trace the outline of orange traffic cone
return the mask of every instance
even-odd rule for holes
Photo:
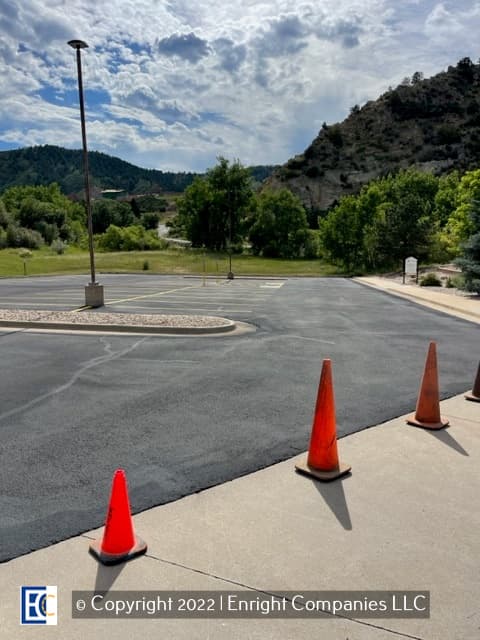
[[[415,415],[407,419],[407,424],[433,430],[444,428],[449,424],[448,420],[442,419],[440,411],[439,384],[436,351],[436,343],[432,341],[429,346],[426,362],[417,403]]]
[[[309,450],[306,462],[296,463],[296,470],[320,480],[327,481],[333,480],[349,472],[352,466],[340,464],[338,459],[336,429],[335,404],[334,399],[332,375],[331,360],[326,358],[323,363],[318,392]]]
[[[130,509],[125,472],[121,470],[117,470],[114,475],[110,500],[106,521],[103,541],[95,541],[90,544],[89,551],[102,563],[108,565],[117,564],[131,559],[146,552],[147,544],[135,536]]]
[[[476,402],[480,402],[480,362],[479,364],[476,377],[474,383],[472,391],[472,393],[470,394],[465,395],[465,399]]]

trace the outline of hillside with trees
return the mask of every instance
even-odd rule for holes
[[[0,152],[0,191],[12,186],[31,185],[46,185],[56,182],[64,194],[80,193],[84,186],[82,150],[71,150],[51,145],[45,145]],[[158,192],[162,191],[181,192],[193,181],[195,174],[166,172],[150,169],[143,169],[117,158],[91,150],[88,155],[92,186],[102,189],[122,189],[132,194]]]
[[[71,150],[51,145],[38,146],[0,152],[0,192],[12,186],[35,185],[48,185],[54,182],[59,185],[63,193],[80,195],[84,187],[83,158],[81,150]],[[88,155],[91,184],[99,189],[121,189],[132,195],[138,194],[166,192],[181,193],[190,185],[198,174],[190,172],[165,172],[158,170],[140,168],[132,164],[100,152],[90,151]],[[273,172],[276,166],[259,166],[250,167],[250,172],[254,180],[260,183]]]
[[[475,262],[478,252],[478,204],[480,200],[480,169],[470,171],[461,176],[457,171],[438,177],[412,168],[373,181],[362,188],[358,195],[344,196],[336,207],[332,208],[326,217],[319,220],[322,249],[332,262],[343,266],[347,271],[364,270],[372,271],[388,269],[399,270],[405,258],[412,255],[418,258],[421,263],[444,262],[456,259],[463,270],[469,260]],[[475,268],[473,268],[471,280],[475,280]],[[472,285],[469,290],[475,290]]]
[[[345,195],[357,194],[364,185],[377,178],[411,167],[439,175],[456,170],[463,171],[480,166],[480,64],[474,65],[468,57],[443,72],[425,80],[419,71],[405,79],[396,89],[390,89],[376,100],[368,102],[363,107],[353,106],[350,115],[341,123],[330,125],[325,123],[315,139],[303,153],[291,159],[274,173],[267,181],[272,187],[287,188],[300,197],[310,218],[329,209]]]

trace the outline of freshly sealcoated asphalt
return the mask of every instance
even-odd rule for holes
[[[338,429],[340,437],[413,410],[429,340],[437,340],[442,398],[469,389],[478,361],[478,326],[343,279],[291,279],[281,282],[235,280],[228,284],[201,283],[181,278],[102,276],[102,282],[116,293],[106,295],[108,311],[127,311],[126,304],[138,313],[183,313],[209,307],[212,313],[252,323],[257,331],[240,335],[197,337],[90,335],[0,329],[0,352],[3,372],[0,387],[0,473],[1,477],[0,562],[104,524],[112,473],[118,466],[127,470],[132,508],[135,513],[248,473],[295,455],[307,448],[322,359],[329,357],[333,360]],[[82,296],[64,291],[84,284],[78,277],[23,280],[26,305],[40,291],[65,308],[75,308]],[[14,281],[1,280],[0,299],[19,296]]]

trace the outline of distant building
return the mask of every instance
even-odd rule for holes
[[[126,197],[127,191],[123,189],[106,189],[101,191],[101,197],[111,199],[117,199],[122,197]]]

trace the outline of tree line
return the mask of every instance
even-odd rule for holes
[[[412,168],[374,180],[362,188],[358,195],[346,196],[318,220],[318,229],[311,229],[312,220],[299,199],[287,189],[273,190],[266,188],[255,190],[250,171],[237,161],[232,163],[219,157],[218,164],[201,177],[196,177],[177,203],[178,214],[170,224],[174,234],[190,240],[193,247],[204,247],[213,251],[248,252],[274,258],[323,258],[337,265],[347,273],[391,269],[398,270],[407,256],[414,256],[424,263],[443,262],[457,259],[464,272],[467,290],[480,292],[480,168],[462,174],[457,171],[438,177]],[[67,198],[56,184],[46,186],[21,186],[8,188],[0,197],[0,246],[36,248],[44,244],[86,246],[86,216],[84,206]],[[92,214],[96,245],[105,250],[159,249],[165,246],[156,231],[160,212],[165,208],[166,201],[156,195],[121,202],[104,199],[94,201]]]
[[[462,176],[457,171],[438,177],[413,169],[409,169],[373,181],[362,188],[358,195],[345,197],[319,222],[322,246],[328,258],[348,271],[363,269],[372,270],[398,269],[405,257],[414,256],[424,263],[444,262],[456,259],[464,254],[466,244],[479,230],[476,212],[480,203],[480,169],[469,171]]]

